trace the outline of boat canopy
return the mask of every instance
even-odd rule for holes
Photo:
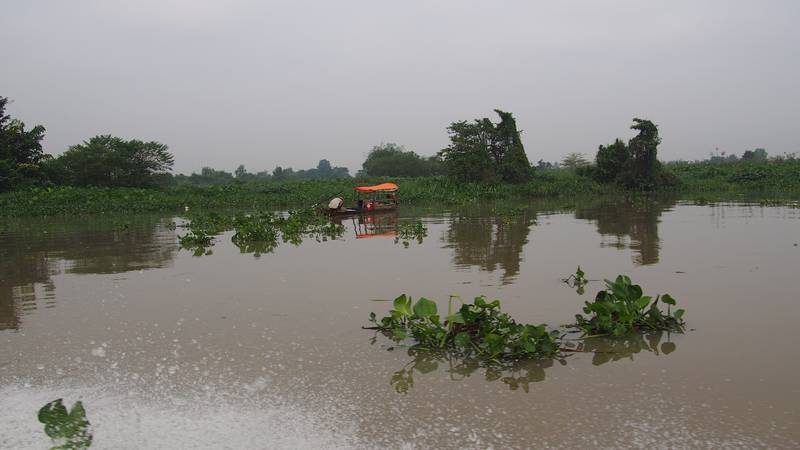
[[[360,186],[355,188],[356,191],[361,192],[372,192],[387,191],[391,192],[396,191],[400,188],[396,184],[392,183],[383,183],[378,185],[368,186]]]

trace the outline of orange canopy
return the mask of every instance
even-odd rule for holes
[[[395,231],[388,231],[390,232],[386,232],[374,234],[362,233],[364,234],[356,234],[356,238],[359,239],[367,238],[384,237],[396,237],[398,233]]]
[[[389,191],[396,191],[400,188],[396,184],[392,183],[383,183],[378,185],[370,186],[360,186],[355,188],[356,191],[361,192],[366,192]]]

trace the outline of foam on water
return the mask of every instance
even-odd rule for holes
[[[52,445],[36,417],[38,408],[55,398],[63,398],[68,407],[76,400],[83,400],[94,436],[92,448],[105,449],[168,449],[185,448],[234,449],[361,448],[366,447],[356,440],[351,426],[333,410],[319,409],[312,410],[253,394],[258,386],[248,392],[217,394],[183,400],[170,397],[144,398],[135,392],[125,392],[114,386],[54,386],[34,387],[16,384],[0,387],[0,408],[3,412],[3,418],[0,422],[0,448],[17,449],[43,449]]]

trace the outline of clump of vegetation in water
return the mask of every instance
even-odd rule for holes
[[[594,301],[585,303],[583,310],[587,317],[580,314],[576,314],[576,326],[588,334],[611,334],[615,336],[623,336],[632,331],[662,331],[683,332],[686,323],[683,321],[684,309],[678,309],[672,314],[671,307],[676,305],[675,300],[668,294],[654,297],[644,296],[641,286],[632,284],[630,278],[624,275],[619,275],[615,281],[605,280],[607,288],[598,293]],[[658,306],[659,300],[667,306],[667,312],[662,311]]]
[[[399,342],[411,337],[415,340],[414,348],[434,350],[446,349],[463,356],[475,355],[488,360],[507,360],[543,357],[555,355],[559,349],[558,341],[559,331],[548,331],[545,325],[519,324],[507,314],[500,311],[500,300],[486,301],[486,297],[477,297],[472,304],[464,304],[455,312],[451,311],[453,302],[458,297],[451,297],[448,306],[448,312],[443,321],[439,317],[436,302],[421,297],[412,307],[412,299],[404,294],[394,300],[394,306],[389,315],[378,321],[374,313],[370,314],[370,321],[377,325],[373,328],[384,332]]]
[[[210,246],[213,240],[213,236],[208,234],[202,229],[199,229],[191,231],[185,235],[178,235],[179,242],[184,248],[188,248],[205,247]]]
[[[233,229],[232,242],[244,253],[253,253],[257,256],[273,251],[277,247],[279,236],[283,241],[298,245],[308,236],[320,241],[335,239],[343,234],[345,227],[328,222],[328,218],[311,209],[288,211],[285,215],[268,212],[260,212],[251,214],[225,215],[214,213],[198,215],[182,227],[189,228],[190,234],[179,236],[180,246],[195,251],[195,255],[202,255],[207,248],[213,244],[213,236]]]
[[[406,294],[396,298],[388,315],[378,320],[375,313],[370,313],[369,321],[376,325],[368,328],[377,330],[399,343],[413,339],[412,349],[446,352],[465,358],[475,358],[501,364],[522,359],[552,358],[565,352],[582,351],[574,346],[574,340],[563,339],[569,329],[584,333],[585,339],[601,336],[621,337],[632,333],[681,332],[685,330],[684,310],[670,311],[677,302],[668,294],[654,298],[643,295],[640,286],[632,284],[629,277],[620,274],[614,282],[606,280],[607,289],[599,292],[594,301],[585,303],[583,311],[590,316],[576,315],[576,323],[557,329],[549,329],[546,324],[534,325],[518,323],[506,313],[501,312],[499,299],[488,302],[484,296],[477,297],[472,304],[462,304],[457,311],[453,311],[453,301],[461,301],[454,295],[449,300],[447,313],[442,320],[435,302],[422,297],[414,303]],[[575,278],[586,281],[585,275],[579,268]],[[659,300],[667,306],[666,312],[659,309]]]
[[[583,295],[585,292],[585,287],[590,280],[585,278],[585,272],[578,265],[576,272],[568,277],[561,280],[566,284],[571,287],[576,289],[576,291],[579,295]]]
[[[89,429],[90,424],[86,417],[86,412],[81,402],[77,401],[69,412],[64,405],[62,399],[57,399],[46,404],[38,411],[38,420],[45,425],[45,433],[52,439],[59,444],[51,448],[51,450],[70,450],[85,449],[91,446],[93,437]]]
[[[396,244],[402,242],[403,247],[409,247],[411,241],[415,240],[418,244],[422,244],[423,240],[427,235],[427,229],[420,219],[413,222],[405,222],[397,225],[396,229],[397,235],[394,241]]]

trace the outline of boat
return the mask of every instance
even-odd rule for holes
[[[354,188],[354,203],[352,207],[345,207],[343,198],[339,197],[335,197],[329,201],[326,211],[328,215],[334,216],[367,214],[373,214],[394,211],[398,208],[398,195],[399,188],[397,184],[388,182],[370,186],[359,186]]]

